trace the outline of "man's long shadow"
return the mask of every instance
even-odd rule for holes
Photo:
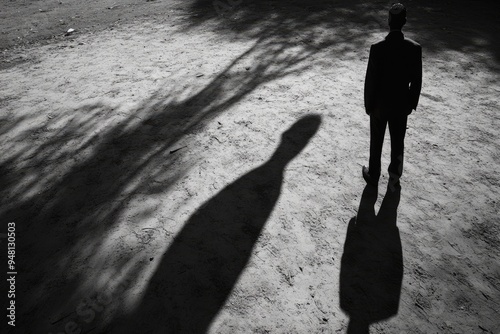
[[[267,162],[231,183],[203,205],[194,213],[170,246],[149,283],[148,287],[134,313],[124,316],[127,320],[116,326],[112,326],[115,330],[133,333],[205,333],[213,319],[228,298],[238,278],[247,264],[255,244],[280,195],[285,167],[293,158],[299,154],[318,129],[321,122],[320,116],[310,115],[299,120],[283,134],[279,147]]]
[[[397,209],[399,204],[401,188],[388,189],[377,216],[374,207],[377,198],[377,190],[370,186],[366,186],[363,192],[357,216],[349,222],[341,263],[340,280],[340,307],[351,317],[347,331],[348,334],[369,333],[369,325],[396,315],[398,311],[403,273],[403,259],[401,242],[397,222]]]

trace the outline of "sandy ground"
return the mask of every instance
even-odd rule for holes
[[[352,332],[361,333],[368,324],[372,333],[500,333],[500,152],[499,79],[500,65],[498,1],[408,1],[409,21],[404,33],[423,44],[424,77],[420,106],[410,117],[407,131],[405,168],[401,191],[387,192],[387,175],[383,176],[377,192],[365,186],[360,169],[368,161],[369,121],[363,109],[363,83],[370,44],[384,37],[387,1],[138,1],[5,1],[1,3],[0,148],[1,233],[7,233],[7,222],[15,222],[16,298],[2,294],[2,306],[15,299],[16,327],[4,325],[14,333],[346,333],[350,320]],[[384,148],[383,169],[388,166],[388,136]],[[2,238],[2,253],[7,254],[7,240]]]

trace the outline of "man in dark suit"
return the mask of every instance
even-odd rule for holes
[[[406,9],[402,4],[398,3],[391,6],[388,20],[390,32],[385,39],[371,46],[365,81],[364,97],[366,114],[370,115],[370,151],[369,168],[363,166],[362,173],[366,182],[374,186],[378,185],[381,169],[381,154],[386,127],[388,123],[391,140],[391,160],[388,170],[390,187],[399,186],[399,182],[403,169],[404,141],[408,115],[417,108],[421,88],[422,76],[422,55],[421,46],[415,41],[405,38],[401,30],[406,22]]]

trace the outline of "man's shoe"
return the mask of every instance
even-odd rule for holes
[[[378,178],[373,178],[369,173],[369,169],[365,166],[363,166],[362,169],[362,173],[363,177],[367,184],[376,187],[378,186]]]

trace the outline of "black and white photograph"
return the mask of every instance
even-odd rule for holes
[[[500,0],[84,0],[0,0],[0,219],[1,303],[4,313],[1,334],[477,334],[500,334]]]

